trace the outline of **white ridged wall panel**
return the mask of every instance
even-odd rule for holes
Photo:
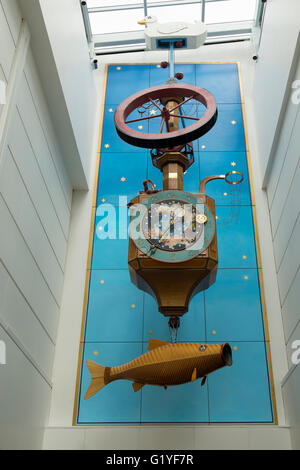
[[[42,224],[48,236],[51,246],[61,265],[63,268],[66,246],[67,242],[58,218],[55,207],[47,189],[45,178],[47,179],[47,175],[43,176],[34,153],[30,139],[26,132],[19,111],[16,109],[11,123],[7,141],[9,149],[15,161],[19,171],[31,197],[33,203],[39,215]]]
[[[292,429],[291,436],[291,444],[293,450],[300,450],[300,405],[299,395],[300,385],[300,366],[294,366],[291,370],[283,385],[283,394],[285,407],[287,414],[288,418],[288,422]]]
[[[24,69],[24,73],[27,82],[30,88],[30,92],[34,97],[34,103],[47,145],[56,170],[57,176],[61,184],[62,189],[68,205],[69,209],[71,209],[72,199],[72,185],[60,152],[54,130],[51,120],[47,104],[35,65],[33,56],[31,50],[28,50],[27,59]]]
[[[282,312],[285,335],[287,344],[300,319],[299,305],[300,301],[300,277],[299,273],[300,261],[300,160],[299,146],[300,126],[300,106],[292,99],[295,90],[291,88],[291,93],[288,102],[282,127],[280,133],[276,151],[275,158],[268,185],[267,190],[274,247],[274,253],[278,277],[278,284],[282,308]],[[300,61],[298,61],[294,78],[295,80],[300,77]]]
[[[11,67],[15,50],[15,42],[10,30],[3,8],[0,3],[0,42],[1,46],[0,51],[0,65],[7,81]]]
[[[298,47],[291,70],[289,94],[277,142],[269,180],[266,188],[267,192],[273,241],[274,255],[276,267],[284,330],[289,371],[282,384],[282,388],[287,421],[291,428],[292,447],[300,450],[300,414],[299,403],[300,387],[299,376],[300,366],[292,363],[292,355],[295,350],[293,346],[294,341],[300,340],[300,236],[300,154],[299,150],[300,134],[300,106],[295,99],[299,96],[299,91],[292,87],[293,82],[300,79],[300,55]],[[274,101],[278,97],[274,91]],[[265,66],[266,70],[268,66],[266,62]]]
[[[18,89],[14,99],[11,117],[0,161],[0,340],[5,341],[7,352],[7,364],[0,367],[0,449],[13,448],[40,448],[43,437],[43,431],[48,415],[50,402],[52,370],[63,284],[72,198],[72,188],[59,147],[32,53],[29,47]],[[22,20],[16,0],[0,0],[0,78],[8,82],[15,55]]]
[[[5,341],[6,347],[7,359],[9,366],[1,366],[0,409],[0,450],[41,448],[43,435],[43,422],[41,418],[45,416],[45,410],[47,409],[50,398],[51,389],[34,365],[28,360],[22,351],[0,326],[0,338]]]

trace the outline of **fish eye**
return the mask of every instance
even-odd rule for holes
[[[206,346],[205,345],[201,345],[199,349],[201,351],[205,351],[206,350]]]

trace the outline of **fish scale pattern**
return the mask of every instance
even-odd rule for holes
[[[173,361],[177,359],[192,358],[196,356],[199,351],[199,344],[193,344],[179,343],[175,344],[166,345],[153,349],[145,353],[141,356],[121,366],[112,368],[112,374],[118,374],[130,369],[146,365],[158,364],[163,363],[169,361]]]
[[[225,361],[222,357],[222,345],[207,345],[205,351],[200,351],[200,344],[192,344],[183,343],[162,346],[150,351],[128,363],[118,367],[112,367],[110,370],[110,376],[112,380],[125,379],[132,380],[140,383],[162,385],[169,385],[182,384],[191,381],[192,374],[195,368],[197,371],[197,378],[202,377],[212,371],[225,365]]]
[[[89,270],[87,300],[84,311],[84,327],[76,416],[78,425],[122,423],[273,423],[275,418],[272,395],[272,378],[269,372],[269,362],[267,328],[261,300],[261,267],[258,261],[253,213],[255,203],[252,198],[248,164],[250,157],[245,138],[243,114],[243,99],[240,92],[238,64],[234,63],[205,63],[201,64],[175,64],[175,71],[184,73],[183,82],[205,88],[215,96],[218,108],[218,119],[211,131],[193,143],[195,160],[184,176],[184,191],[194,193],[198,191],[200,180],[214,174],[225,174],[231,170],[241,171],[244,176],[243,184],[232,188],[220,179],[207,184],[207,194],[215,200],[219,264],[216,282],[209,289],[194,296],[190,303],[189,312],[182,317],[177,337],[177,343],[214,344],[229,343],[232,349],[233,365],[219,370],[209,375],[203,388],[198,380],[164,390],[160,387],[145,386],[134,394],[131,382],[126,380],[113,381],[88,400],[83,399],[92,379],[85,360],[95,361],[106,367],[118,367],[140,357],[147,349],[150,337],[170,342],[170,334],[166,318],[159,313],[155,300],[149,295],[140,291],[131,283],[128,270],[128,222],[127,203],[143,189],[142,181],[150,178],[159,190],[162,186],[162,174],[152,165],[150,151],[128,145],[118,137],[114,124],[114,113],[120,103],[136,92],[157,85],[166,83],[170,70],[159,68],[156,64],[108,65],[106,90],[99,153],[98,179],[95,198],[95,216],[92,229],[93,238]],[[159,119],[131,124],[142,132],[159,132]],[[104,222],[107,215],[117,220],[116,238],[100,237],[107,229]],[[204,111],[186,103],[183,111],[192,117]],[[100,211],[104,204],[108,204],[107,212]],[[137,111],[133,119],[140,117]]]

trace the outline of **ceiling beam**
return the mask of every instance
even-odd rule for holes
[[[145,40],[144,31],[128,31],[122,32],[108,33],[94,36],[95,49],[102,47],[107,47],[131,45],[145,45]],[[224,23],[209,25],[207,25],[208,31],[206,43],[216,38],[227,36],[234,36],[251,35],[253,22],[251,21],[246,21],[244,22]]]
[[[145,9],[145,3],[138,3],[136,4],[115,5],[109,6],[101,6],[88,9],[89,13],[91,14],[104,12],[119,11],[133,9]],[[203,2],[200,0],[179,0],[177,1],[171,0],[162,1],[146,2],[146,10],[149,8],[157,7],[178,6],[182,5],[199,4],[199,5]],[[205,2],[214,2],[227,1],[229,0],[205,0]]]

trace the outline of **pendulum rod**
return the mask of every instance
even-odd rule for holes
[[[173,79],[175,75],[174,58],[174,44],[171,40],[170,42],[170,62],[169,60],[170,66],[170,79]]]

